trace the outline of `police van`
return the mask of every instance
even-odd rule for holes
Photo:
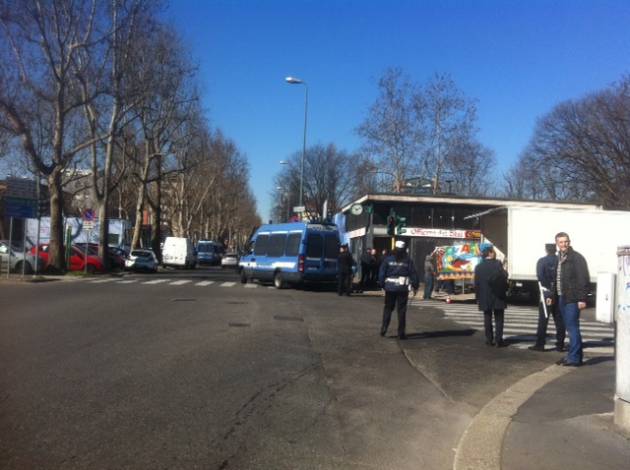
[[[272,282],[276,288],[283,288],[287,286],[313,282],[334,282],[337,276],[337,262],[340,242],[337,226],[333,224],[319,223],[296,222],[292,223],[262,225],[251,238],[249,253],[240,258],[239,267],[241,282],[246,283],[253,279],[265,282]]]

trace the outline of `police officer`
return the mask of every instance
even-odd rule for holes
[[[346,295],[350,297],[352,289],[352,269],[356,264],[350,252],[347,243],[340,246],[340,252],[338,258],[338,296]]]
[[[385,336],[388,328],[394,307],[397,307],[398,321],[398,337],[402,340],[406,339],[405,329],[406,323],[406,313],[410,285],[413,290],[414,297],[419,287],[419,281],[417,273],[412,260],[407,255],[404,241],[396,241],[394,253],[383,260],[379,272],[379,285],[385,289],[385,300],[383,312],[382,326],[380,332],[381,336]]]

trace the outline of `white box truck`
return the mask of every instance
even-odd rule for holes
[[[559,232],[569,233],[572,247],[583,255],[587,261],[592,284],[596,282],[598,274],[604,272],[613,273],[617,272],[617,246],[630,245],[630,212],[587,208],[589,209],[548,207],[520,207],[504,206],[479,213],[468,217],[478,217],[483,241],[491,243],[495,246],[499,259],[505,260],[513,294],[525,293],[534,299],[538,298],[536,271],[537,260],[545,254],[545,243],[555,243],[554,237]]]

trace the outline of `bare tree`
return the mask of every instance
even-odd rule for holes
[[[398,69],[388,69],[379,82],[379,97],[368,111],[368,115],[357,131],[364,141],[364,153],[372,158],[373,164],[371,171],[363,164],[362,175],[369,188],[390,182],[394,192],[402,192],[409,178],[431,181],[432,192],[437,193],[446,189],[442,183],[446,172],[448,179],[457,190],[479,194],[487,190],[489,172],[493,171],[494,161],[492,152],[479,143],[476,137],[476,110],[474,102],[465,96],[449,75],[436,75],[422,86],[413,83]],[[375,178],[367,178],[365,170],[374,174]]]
[[[406,177],[419,170],[419,159],[425,135],[417,104],[418,89],[399,68],[389,68],[378,81],[378,90],[379,94],[373,105],[369,108],[367,117],[357,129],[358,134],[364,139],[364,152],[374,160],[375,167],[382,175],[386,175],[391,182],[395,192],[399,192],[403,189]]]
[[[73,65],[78,56],[94,39],[94,28],[97,6],[96,1],[76,2],[69,0],[26,0],[18,2],[5,2],[0,7],[0,44],[0,127],[20,141],[23,153],[30,161],[30,165],[47,179],[49,188],[51,221],[50,230],[49,265],[59,271],[65,270],[63,252],[63,174],[81,152],[95,142],[95,137],[84,133],[78,123],[82,106],[94,96],[81,96],[73,71]]]
[[[472,101],[466,98],[449,75],[443,74],[434,76],[422,89],[420,93],[416,95],[415,102],[424,130],[425,138],[422,165],[424,175],[432,180],[434,194],[441,190],[442,177],[445,170],[447,156],[450,156],[451,166],[454,162],[454,157],[466,155],[461,150],[465,148],[471,149],[475,146],[473,142],[474,124],[476,117],[476,110]]]
[[[518,165],[528,165],[531,169],[529,182],[536,180],[541,181],[544,189],[543,196],[552,199],[570,199],[596,201],[609,208],[628,209],[630,205],[627,195],[630,190],[630,77],[623,77],[620,81],[603,90],[574,101],[568,101],[558,105],[538,122],[533,136]]]
[[[337,212],[355,196],[357,185],[357,177],[356,164],[358,157],[336,148],[334,144],[316,145],[307,149],[304,164],[304,203],[307,214],[314,218],[323,219],[324,215],[323,210],[325,202],[328,215]],[[291,208],[299,202],[299,182],[301,153],[297,152],[288,160],[288,164],[274,179],[276,191],[271,194],[275,201],[272,210],[273,218],[277,220],[286,220]]]

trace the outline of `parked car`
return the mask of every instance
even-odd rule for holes
[[[166,237],[162,251],[162,262],[164,266],[171,266],[182,267],[188,269],[194,268],[197,262],[194,248],[190,239],[179,237]]]
[[[211,241],[202,240],[197,243],[197,260],[198,264],[217,265],[221,264],[221,259],[223,251],[223,246],[215,242]]]
[[[116,269],[123,270],[125,267],[125,263],[126,257],[123,251],[119,249],[114,247],[108,247],[108,251],[110,266],[111,268]],[[95,256],[98,256],[98,244],[92,243],[88,243],[88,254]],[[80,243],[76,245],[83,253],[85,250],[85,245]]]
[[[231,252],[230,253],[226,253],[221,259],[221,267],[224,268],[235,268],[238,266],[238,262],[239,258],[237,253]]]
[[[24,274],[32,274],[35,266],[35,257],[30,254],[30,250],[27,251],[25,256],[22,249],[14,244],[9,249],[9,242],[1,239],[0,244],[0,264],[6,263],[10,259],[10,270],[13,272],[20,273],[24,270]]]
[[[105,270],[104,266],[100,257],[92,255],[88,252],[87,261],[84,252],[80,247],[80,245],[73,245],[71,248],[70,262],[69,271],[84,271],[86,268],[86,261],[87,263],[87,272],[90,273],[104,272]],[[39,255],[42,268],[45,268],[48,264],[49,252],[48,254],[49,244],[40,244]],[[35,256],[36,247],[32,247],[30,253]]]
[[[146,249],[138,249],[132,251],[126,259],[125,264],[126,269],[134,271],[144,271],[157,272],[159,263],[155,254],[152,250]]]

